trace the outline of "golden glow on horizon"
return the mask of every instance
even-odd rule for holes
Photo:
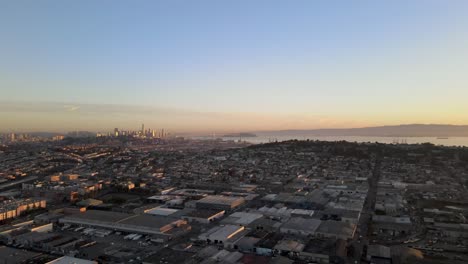
[[[10,111],[6,111],[4,107],[0,109],[0,131],[71,131],[78,130],[101,131],[109,131],[116,127],[127,129],[136,128],[142,123],[151,128],[165,128],[172,131],[183,132],[214,132],[273,130],[335,128],[348,128],[421,123],[428,124],[446,124],[463,125],[468,124],[468,116],[463,113],[468,113],[468,107],[447,107],[439,111],[439,107],[433,108],[418,109],[411,111],[406,108],[388,109],[384,112],[365,112],[351,110],[346,113],[336,113],[332,115],[301,113],[225,113],[199,112],[184,110],[143,108],[139,107],[79,105],[69,104],[51,106],[46,104],[38,104],[32,107],[21,107],[17,107]]]

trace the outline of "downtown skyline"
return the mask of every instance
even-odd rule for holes
[[[55,131],[60,132],[78,130],[105,131],[117,126],[131,128],[143,123],[155,128],[166,128],[179,132],[242,131],[360,127],[420,123],[468,125],[467,85],[468,33],[467,3],[463,1],[403,1],[342,3],[338,1],[296,1],[292,4],[284,1],[238,1],[231,3],[215,1],[142,1],[136,5],[123,1],[81,1],[76,3],[11,1],[3,3],[0,12],[0,29],[2,36],[0,70],[0,131]]]

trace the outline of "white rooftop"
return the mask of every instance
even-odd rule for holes
[[[231,224],[246,225],[247,225],[253,222],[258,219],[262,218],[264,216],[263,215],[259,213],[240,212],[236,212],[228,216],[228,218],[224,219],[223,222]]]
[[[83,259],[66,256],[62,256],[64,257],[61,257],[52,261],[45,263],[48,264],[97,264],[97,262]]]
[[[245,200],[243,198],[239,197],[234,197],[219,195],[211,195],[198,200],[198,202],[202,203],[206,203],[221,204],[230,205],[241,200]]]
[[[213,241],[215,240],[222,241],[226,240],[232,237],[238,233],[243,231],[245,227],[234,225],[226,225],[224,226],[218,226],[211,229],[204,234],[202,234],[199,236],[201,239],[205,239],[205,238],[209,239]]]
[[[146,210],[145,211],[146,214],[157,215],[164,216],[168,216],[175,213],[179,211],[180,210],[167,208],[159,207],[155,207],[157,208],[154,208]]]

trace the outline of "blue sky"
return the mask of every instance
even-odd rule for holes
[[[139,120],[172,126],[176,129],[191,130],[193,126],[184,126],[188,117],[176,123],[181,111],[202,114],[215,113],[230,116],[241,129],[260,129],[255,118],[242,122],[247,115],[269,119],[277,126],[264,125],[266,129],[311,128],[329,126],[337,127],[405,123],[468,123],[468,118],[459,113],[467,112],[468,82],[466,62],[468,58],[468,2],[464,1],[251,1],[2,1],[0,5],[0,102],[26,105],[34,114],[16,113],[12,110],[0,112],[1,129],[26,129],[24,122],[38,116],[33,106],[42,109],[56,105],[79,105],[78,112],[87,105],[122,105],[134,107],[175,110],[170,122],[171,113],[164,111],[166,118],[155,118],[142,114]],[[85,111],[69,117],[69,111],[59,112],[49,111],[41,117],[48,120],[47,126],[59,129],[65,119],[70,125],[67,129],[91,123]],[[115,113],[115,107],[101,107],[103,121],[93,117],[94,123],[112,128],[117,123],[132,126],[134,119],[127,117],[109,117],[109,112]],[[200,117],[208,129],[230,129],[229,124],[217,118]],[[12,113],[18,117],[16,121],[11,118]]]

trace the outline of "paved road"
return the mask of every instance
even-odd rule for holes
[[[356,231],[351,244],[354,249],[353,254],[349,259],[348,257],[348,263],[361,263],[361,257],[363,253],[364,246],[369,244],[368,237],[370,236],[369,232],[369,228],[371,221],[373,211],[374,213],[376,200],[378,183],[380,178],[381,166],[381,158],[378,156],[376,160],[374,168],[371,176],[368,180],[369,185],[369,189],[357,227],[357,231]]]

